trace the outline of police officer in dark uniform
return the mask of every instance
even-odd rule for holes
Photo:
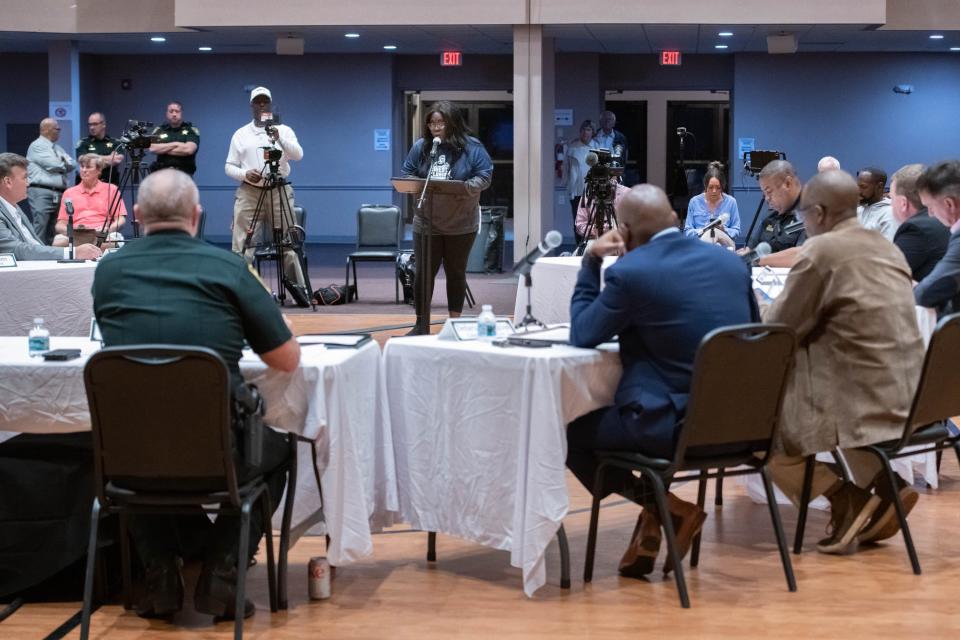
[[[150,167],[151,171],[155,171],[165,168],[174,168],[193,176],[196,170],[195,160],[200,140],[198,129],[190,123],[182,121],[182,107],[181,103],[174,101],[168,104],[166,112],[166,121],[154,129],[151,135],[156,141],[150,145],[150,151],[156,155],[156,160]]]
[[[796,254],[806,238],[806,234],[801,225],[799,231],[788,233],[792,225],[800,222],[796,210],[799,203],[802,186],[793,166],[785,160],[776,160],[767,164],[759,175],[760,187],[772,211],[761,223],[759,233],[753,238],[748,238],[748,247],[740,250],[742,254],[753,249],[762,242],[769,243],[772,253],[758,260],[760,265],[791,267]]]
[[[166,169],[147,176],[141,185],[134,212],[144,223],[146,236],[100,261],[92,289],[94,312],[107,347],[147,343],[207,346],[223,356],[236,387],[242,380],[238,364],[244,339],[269,367],[289,372],[298,367],[301,349],[269,293],[242,256],[214,247],[194,237],[201,213],[197,188],[186,174]],[[185,553],[185,539],[199,530],[203,533],[204,563],[193,601],[197,611],[221,617],[233,617],[238,562],[248,562],[253,551],[238,556],[239,531],[234,518],[218,518],[212,526],[202,513],[183,516],[152,515],[131,517],[129,530],[145,568],[145,593],[136,610],[144,617],[168,616],[182,608],[183,590],[178,558]],[[285,436],[265,428],[261,464],[255,465],[238,456],[236,468],[240,483],[262,475],[266,481],[272,505],[279,505],[285,482],[284,466],[290,450]],[[250,544],[254,551],[262,534],[259,518],[252,518]],[[254,607],[248,600],[241,616],[253,615]]]
[[[89,114],[88,121],[89,136],[76,141],[76,158],[88,154],[96,154],[101,156],[102,169],[100,179],[105,182],[110,182],[115,185],[119,185],[120,179],[121,167],[124,157],[122,153],[113,154],[121,142],[108,136],[106,132],[106,122],[104,114],[97,112]],[[80,184],[79,174],[76,179],[76,183]]]

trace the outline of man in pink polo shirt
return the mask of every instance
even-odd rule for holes
[[[67,246],[67,215],[65,205],[67,201],[72,201],[74,209],[74,231],[86,229],[100,231],[108,216],[111,203],[117,200],[117,186],[99,180],[102,161],[97,154],[84,154],[78,159],[81,182],[65,191],[61,200],[60,209],[55,228],[57,234],[52,242],[53,246]],[[124,221],[127,214],[124,202],[121,197],[116,208],[115,218],[106,230],[109,240],[122,240],[123,238],[117,231]]]

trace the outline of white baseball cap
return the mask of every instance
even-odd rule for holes
[[[263,95],[272,101],[272,96],[270,90],[264,87],[260,86],[255,88],[251,91],[250,98],[250,103],[258,96]]]

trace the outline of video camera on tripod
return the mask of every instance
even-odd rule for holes
[[[587,200],[591,201],[597,198],[608,199],[612,201],[615,194],[615,186],[611,178],[619,178],[624,174],[624,169],[614,163],[614,157],[609,149],[595,149],[586,154],[585,163],[591,167],[586,176],[585,181],[586,194]]]
[[[119,139],[128,150],[141,149],[146,150],[154,143],[158,142],[158,139],[150,133],[153,129],[154,125],[150,122],[134,120],[129,120],[126,128]]]

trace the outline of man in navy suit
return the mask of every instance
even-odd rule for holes
[[[945,254],[950,236],[949,230],[939,221],[929,216],[926,207],[922,205],[917,183],[925,168],[920,164],[911,164],[900,168],[892,177],[890,188],[891,209],[894,218],[899,225],[893,238],[893,242],[903,253],[910,267],[913,280],[919,282],[925,278]]]
[[[623,373],[612,405],[580,417],[569,425],[567,466],[587,488],[604,496],[616,492],[644,506],[631,543],[620,564],[621,575],[636,577],[650,573],[660,545],[660,515],[638,479],[627,471],[609,469],[603,487],[593,487],[596,450],[627,450],[658,457],[672,457],[678,423],[684,415],[689,394],[695,354],[704,335],[717,327],[760,320],[747,266],[733,253],[682,235],[666,194],[658,187],[644,184],[634,187],[616,207],[619,228],[609,231],[591,244],[586,251],[571,302],[571,344],[591,348],[618,335]],[[677,526],[677,541],[684,555],[707,515],[700,508],[669,493],[669,510]],[[605,256],[618,255],[622,257],[605,271],[605,287],[600,291],[601,262]]]
[[[950,313],[960,311],[960,160],[941,161],[930,167],[918,178],[917,187],[923,204],[933,217],[949,229],[950,236],[945,254],[930,272],[914,289],[915,300],[918,305],[936,308],[941,316]]]

